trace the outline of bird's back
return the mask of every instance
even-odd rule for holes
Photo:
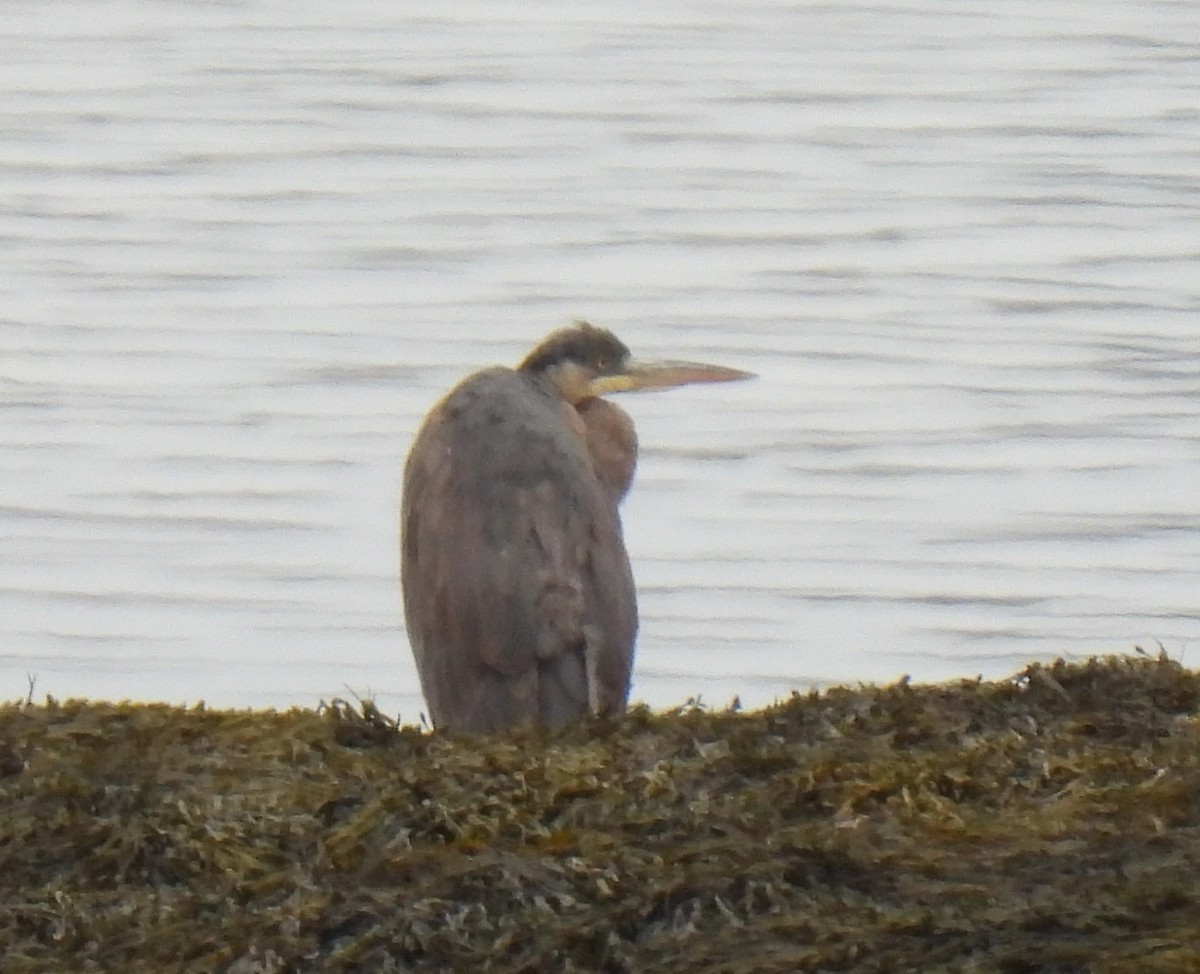
[[[402,515],[401,568],[407,628],[433,725],[456,731],[481,732],[517,725],[556,727],[588,712],[611,713],[622,710],[627,696],[637,624],[635,594],[614,497],[599,480],[582,436],[568,421],[570,407],[526,373],[493,368],[464,380],[432,411],[416,438],[405,469]]]

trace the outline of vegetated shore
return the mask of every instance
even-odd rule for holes
[[[550,739],[530,733],[457,740],[396,726],[369,704],[283,712],[225,711],[79,701],[0,705],[0,967],[5,972],[326,972],[452,971],[773,972],[1200,972],[1200,676],[1165,658],[1132,657],[1032,666],[1010,681],[829,689],[748,714],[688,709],[661,716],[637,709],[618,722],[586,722]]]

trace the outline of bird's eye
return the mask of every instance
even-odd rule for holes
[[[601,358],[597,360],[596,365],[598,371],[603,372],[607,371],[608,367],[608,362],[606,358]]]

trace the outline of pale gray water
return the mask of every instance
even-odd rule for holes
[[[36,693],[253,705],[309,704],[354,690],[413,720],[420,708],[396,595],[395,500],[399,466],[421,413],[465,371],[518,358],[533,339],[577,315],[611,326],[641,355],[709,359],[761,373],[758,382],[628,398],[646,450],[625,518],[644,612],[635,698],[666,706],[692,695],[757,704],[819,681],[1005,675],[1030,660],[1162,646],[1191,663],[1200,633],[1200,23],[1193,2],[839,3],[438,3],[114,2],[7,4],[0,28],[0,478],[0,698]]]

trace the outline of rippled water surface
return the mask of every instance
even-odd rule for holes
[[[666,706],[690,697],[755,704],[822,681],[1006,675],[1031,659],[1157,647],[1194,664],[1200,628],[1200,36],[1192,2],[841,3],[701,2],[417,5],[109,2],[10,5],[0,26],[0,634],[0,699],[42,693],[249,705],[307,704],[354,691],[411,720],[421,708],[398,609],[395,505],[399,467],[420,415],[464,372],[517,358],[543,333],[577,316],[613,327],[639,356],[707,359],[759,372],[757,382],[628,397],[645,449],[625,518],[643,609],[635,698]]]

